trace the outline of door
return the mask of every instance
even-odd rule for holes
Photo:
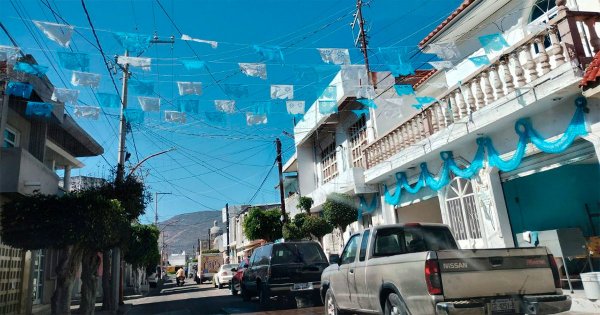
[[[343,251],[340,260],[340,265],[338,271],[332,275],[331,281],[331,285],[333,289],[338,307],[344,309],[355,309],[359,308],[356,298],[351,300],[349,276],[354,277],[354,265],[358,252],[360,238],[360,234],[356,234],[351,237]],[[349,274],[351,270],[353,274]]]
[[[251,292],[256,292],[256,284],[257,272],[259,267],[258,262],[260,259],[261,252],[263,251],[263,246],[254,251],[250,259],[249,267],[246,270],[243,275],[243,279],[242,283],[245,289]]]
[[[350,300],[356,299],[361,310],[373,310],[370,300],[372,294],[374,294],[367,289],[366,273],[367,257],[367,252],[371,230],[365,230],[361,239],[359,250],[359,255],[358,259],[354,264],[354,277],[350,272],[349,276],[350,288]]]
[[[447,223],[450,227],[460,248],[464,249],[485,248],[481,216],[476,204],[475,196],[471,181],[469,180],[457,177],[446,187],[445,196],[445,203]]]

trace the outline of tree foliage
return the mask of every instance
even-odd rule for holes
[[[310,210],[314,202],[312,198],[304,196],[300,196],[302,197],[299,197],[297,206],[296,207],[303,210],[307,213],[310,213]]]
[[[146,189],[144,182],[133,175],[130,175],[119,181],[108,182],[97,188],[97,192],[110,199],[115,199],[121,202],[121,204],[130,221],[136,220],[139,216],[144,214],[146,206],[151,200],[151,196]]]
[[[284,239],[289,240],[300,240],[309,238],[310,234],[306,230],[304,225],[306,218],[310,216],[306,213],[297,213],[293,219],[287,222],[283,227],[283,235]]]
[[[343,232],[347,226],[356,220],[358,211],[353,199],[347,195],[334,193],[328,196],[326,201],[323,206],[323,214],[326,221],[333,226],[339,228]]]
[[[146,268],[150,267],[155,268],[160,259],[160,254],[158,250],[158,240],[160,232],[156,226],[152,225],[147,225],[135,224],[131,226],[131,235],[128,243],[125,249],[124,260],[135,268],[139,267]]]
[[[282,224],[280,220],[281,212],[279,208],[264,210],[258,207],[252,207],[249,211],[243,223],[243,229],[246,237],[251,240],[263,239],[267,241],[273,241],[282,237]]]
[[[333,226],[327,222],[324,218],[317,216],[308,216],[305,220],[303,226],[305,231],[320,240],[324,236],[332,232],[333,230]]]

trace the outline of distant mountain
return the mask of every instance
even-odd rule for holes
[[[175,216],[168,220],[159,223],[159,227],[165,234],[165,242],[170,253],[181,253],[184,249],[187,254],[193,255],[193,248],[197,247],[198,239],[205,242],[208,240],[208,231],[213,226],[213,222],[217,220],[217,226],[221,227],[222,231],[225,232],[225,225],[222,221],[222,215],[221,211],[197,211],[199,212],[188,213]],[[211,248],[213,246],[211,238]]]

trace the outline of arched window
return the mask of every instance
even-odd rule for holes
[[[457,241],[462,248],[481,248],[483,240],[483,236],[479,213],[476,204],[474,191],[471,181],[457,177],[447,186],[446,191],[445,199],[448,223]]]
[[[556,0],[536,0],[533,6],[530,17],[529,22],[548,22],[548,20],[557,14]]]

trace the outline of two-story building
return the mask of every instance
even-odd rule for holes
[[[12,67],[5,61],[0,61],[0,135],[2,135],[2,145],[0,151],[0,205],[19,196],[32,194],[37,192],[45,194],[63,194],[70,186],[70,174],[72,169],[84,167],[78,157],[96,156],[103,153],[103,148],[66,113],[63,104],[52,101],[53,85],[46,76],[40,77],[12,71]],[[49,305],[56,279],[54,272],[58,256],[57,250],[22,251],[2,244],[0,239],[0,314],[27,314],[32,312],[32,305]],[[40,117],[26,113],[27,101],[52,103],[53,109],[49,117]],[[6,89],[8,82],[21,82],[32,86],[31,95],[8,95]],[[35,63],[33,56],[24,56],[19,60]],[[60,186],[57,171],[61,171],[64,178],[64,185]]]

